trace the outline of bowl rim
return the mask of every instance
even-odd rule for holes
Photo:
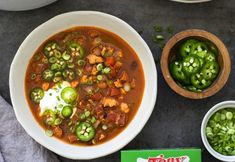
[[[207,112],[202,121],[201,128],[201,138],[205,147],[206,147],[207,151],[216,158],[222,161],[233,162],[235,161],[235,155],[233,156],[226,156],[219,153],[214,150],[209,143],[206,136],[205,130],[208,122],[211,116],[218,111],[225,108],[235,108],[235,101],[231,100],[227,100],[229,101],[225,101],[218,103],[215,105]]]
[[[169,41],[166,44],[162,52],[161,61],[161,67],[163,75],[165,79],[165,80],[172,90],[184,97],[192,99],[201,99],[209,97],[215,94],[224,87],[229,77],[231,69],[231,62],[229,53],[226,47],[222,41],[215,35],[211,33],[204,30],[198,29],[188,29],[178,33],[171,37]],[[195,92],[189,91],[181,87],[175,82],[170,73],[169,68],[169,63],[168,61],[171,50],[174,48],[177,43],[185,39],[189,38],[191,37],[197,37],[205,39],[209,41],[215,45],[220,53],[221,53],[221,57],[224,63],[222,68],[220,69],[220,73],[217,78],[213,83],[213,84],[206,89],[201,92]]]
[[[185,3],[199,3],[212,1],[210,0],[170,0],[174,2]]]
[[[83,160],[93,159],[105,156],[115,152],[122,148],[130,142],[138,135],[145,125],[150,117],[156,103],[157,95],[157,69],[153,57],[151,50],[143,39],[138,33],[137,31],[124,21],[119,18],[112,15],[96,11],[72,11],[74,12],[69,12],[58,15],[52,18],[40,25],[36,28],[28,35],[20,46],[11,64],[9,77],[10,93],[12,103],[15,114],[18,121],[27,133],[36,141],[43,146],[52,151],[64,157],[72,159],[85,159]],[[149,58],[149,65],[150,63],[153,78],[152,79],[154,83],[150,90],[154,92],[153,93],[149,101],[149,110],[145,114],[142,119],[141,123],[131,135],[122,142],[120,142],[112,148],[106,149],[106,152],[99,153],[95,153],[95,155],[88,154],[83,156],[76,154],[77,155],[68,154],[68,152],[55,148],[41,139],[40,139],[38,135],[29,128],[26,127],[20,113],[17,109],[17,98],[14,93],[14,82],[13,78],[15,69],[17,61],[19,58],[22,51],[23,46],[27,45],[29,40],[35,33],[39,32],[41,28],[51,23],[55,20],[63,18],[70,16],[85,15],[85,14],[95,16],[99,16],[104,18],[111,19],[124,26],[131,32],[132,32],[141,43],[147,54]],[[138,110],[134,117],[127,127],[119,134],[115,138],[119,136],[123,132],[127,131],[129,127],[132,123],[137,115],[139,110]],[[93,146],[93,147],[108,144],[106,143],[113,144],[108,141],[102,144]],[[129,42],[124,39],[131,47],[135,50],[129,43]],[[146,94],[144,92],[142,100]],[[145,82],[145,90],[146,88],[146,80]],[[109,140],[113,141],[114,139]],[[110,31],[114,33],[116,32]],[[142,62],[140,58],[141,64]],[[53,33],[56,34],[57,32]],[[75,146],[78,147],[80,146]]]

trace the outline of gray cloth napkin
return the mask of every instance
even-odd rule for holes
[[[0,162],[59,162],[57,156],[34,141],[24,130],[21,126],[16,119],[15,115],[11,106],[0,96]]]

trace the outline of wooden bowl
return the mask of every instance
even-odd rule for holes
[[[224,44],[218,37],[213,34],[203,30],[195,29],[190,29],[181,32],[172,37],[167,43],[164,48],[162,53],[161,60],[161,67],[163,75],[166,81],[171,88],[173,90],[177,93],[185,97],[193,99],[200,99],[208,97],[213,95],[219,91],[224,86],[227,81],[228,80],[231,69],[231,63],[230,56],[227,49]],[[217,47],[218,53],[218,62],[220,67],[220,71],[216,79],[212,84],[211,86],[201,92],[195,92],[189,91],[185,89],[178,85],[172,77],[169,70],[169,64],[173,55],[177,54],[176,50],[182,42],[190,38],[196,38],[196,39],[209,41]]]

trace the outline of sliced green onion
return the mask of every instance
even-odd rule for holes
[[[232,112],[226,112],[226,117],[229,121],[230,120],[234,117],[233,116]]]
[[[62,58],[67,61],[71,58],[70,53],[69,55],[66,51],[62,54]]]
[[[46,64],[48,63],[48,59],[47,58],[43,58],[42,61],[45,65]]]
[[[162,32],[162,27],[159,25],[155,25],[154,28],[155,31],[158,32]]]
[[[61,58],[62,55],[61,55],[60,51],[55,51],[55,57],[57,58]]]
[[[105,67],[102,71],[102,73],[107,74],[108,74],[112,71],[111,70],[109,67]]]
[[[97,66],[97,70],[100,71],[103,69],[103,66],[100,62]]]
[[[57,58],[55,57],[51,57],[50,59],[49,57],[49,62],[52,64],[56,62],[57,60]]]
[[[81,121],[82,120],[86,118],[85,114],[81,114],[80,117]]]
[[[53,131],[51,130],[46,130],[45,133],[47,136],[52,137],[53,135]]]
[[[62,73],[60,72],[56,72],[55,75],[55,77],[61,77]]]
[[[205,130],[205,133],[207,137],[210,144],[214,150],[223,155],[234,155],[235,153],[235,127],[234,122],[235,122],[233,118],[235,114],[235,109],[233,108],[225,108],[225,109],[217,111],[209,120]]]
[[[96,122],[96,118],[93,116],[91,119],[91,123],[95,124],[94,123]],[[234,137],[234,139],[235,139],[235,138]]]
[[[103,78],[103,76],[101,75],[97,75],[97,80],[101,81]]]
[[[34,60],[39,61],[41,57],[42,56],[38,53],[34,56]]]
[[[37,79],[36,78],[36,74],[34,73],[32,74],[31,75],[31,80]]]
[[[60,125],[62,123],[62,119],[60,118],[56,118],[54,122],[55,125]]]
[[[85,62],[84,60],[78,60],[77,64],[79,65],[77,66],[84,66]]]
[[[90,111],[87,111],[84,113],[86,117],[89,117],[90,115]]]
[[[76,66],[72,63],[70,63],[67,65],[69,69],[70,67],[71,69],[75,67]]]
[[[165,39],[163,35],[157,35],[154,37],[158,40],[164,40]]]

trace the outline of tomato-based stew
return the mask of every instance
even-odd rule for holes
[[[136,113],[140,105],[142,99],[144,88],[144,75],[141,63],[138,57],[134,51],[125,41],[115,34],[100,28],[92,27],[75,27],[56,34],[44,42],[36,51],[30,61],[27,69],[25,81],[25,88],[26,96],[32,112],[37,121],[45,130],[46,135],[50,136],[54,136],[68,143],[83,145],[95,145],[110,140],[123,130],[130,122]]]

